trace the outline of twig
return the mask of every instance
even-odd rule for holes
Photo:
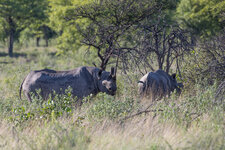
[[[128,116],[122,119],[123,121],[128,119],[142,114],[145,113],[145,114],[150,112],[154,112],[163,111],[162,109],[154,110],[156,109],[152,110],[147,110],[155,104],[153,103],[151,104],[147,107],[145,107],[147,108],[142,111],[140,111],[130,116]]]

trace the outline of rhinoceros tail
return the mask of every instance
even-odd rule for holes
[[[146,87],[146,83],[142,81],[139,81],[137,82],[143,84],[143,87],[140,92],[143,93],[145,91]]]
[[[145,82],[141,81],[138,81],[138,83],[141,83],[145,85]]]
[[[19,93],[20,100],[22,100],[21,96],[22,88],[24,82],[26,78],[24,78],[24,79],[20,86]]]

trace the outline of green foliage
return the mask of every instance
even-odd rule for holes
[[[199,123],[199,122],[203,117],[208,116],[209,118],[209,122],[213,120],[215,120],[213,122],[218,126],[222,127],[223,123],[224,113],[218,113],[220,112],[224,112],[224,105],[215,105],[214,100],[215,96],[214,94],[216,89],[216,85],[203,88],[202,87],[197,85],[194,89],[193,88],[191,94],[190,91],[186,91],[185,95],[182,99],[178,100],[177,101],[175,97],[171,97],[169,100],[165,101],[161,101],[158,105],[157,103],[157,110],[163,110],[156,113],[160,114],[165,120],[170,120],[174,121],[178,124],[188,127],[194,123]],[[192,93],[195,92],[194,94]]]
[[[91,120],[104,121],[102,120],[108,119],[112,120],[121,118],[126,116],[131,112],[134,107],[134,101],[133,99],[128,97],[123,100],[115,100],[114,98],[103,93],[101,93],[96,97],[96,101],[90,108],[87,115]]]
[[[59,50],[64,51],[73,50],[77,50],[79,49],[81,45],[80,44],[81,37],[74,24],[77,23],[83,26],[84,27],[86,27],[88,23],[86,19],[82,18],[81,18],[76,21],[73,20],[67,21],[66,17],[74,12],[73,11],[73,10],[84,5],[93,3],[93,0],[74,0],[70,1],[66,0],[50,0],[50,4],[51,8],[49,15],[49,18],[51,26],[54,30],[60,33],[61,33],[57,40],[58,42],[57,47],[58,45]]]
[[[41,20],[44,15],[48,5],[47,4],[47,0],[1,0],[0,3],[0,26],[4,26],[4,30],[0,30],[4,33],[0,40],[3,39],[3,41],[9,37],[9,49],[8,47],[9,55],[12,56],[13,54],[13,45],[15,40],[18,40],[20,32],[22,31],[32,23],[37,21],[35,20]]]
[[[75,0],[68,4],[62,3],[53,3],[57,11],[52,13],[51,18],[53,26],[59,24],[59,28],[62,32],[62,34],[59,38],[60,43],[59,44],[60,49],[67,50],[75,50],[82,44],[87,46],[97,54],[100,59],[100,63],[101,68],[105,69],[107,64],[113,53],[117,53],[122,50],[127,48],[122,48],[124,43],[129,42],[124,39],[126,35],[130,33],[129,29],[133,26],[138,24],[140,21],[145,19],[150,16],[156,11],[157,4],[153,1],[145,0],[131,1],[127,0],[119,1],[103,0],[101,1],[89,1],[89,3],[84,2],[79,5],[75,5]],[[57,19],[54,19],[55,13],[59,13]]]
[[[224,69],[225,64],[225,60],[224,45],[223,46],[224,38],[224,31],[219,34],[221,35],[214,36],[214,37],[207,40],[205,39],[201,41],[198,41],[198,44],[188,57],[185,58],[185,62],[182,67],[181,69],[183,78],[186,83],[186,86],[193,86],[193,84],[201,84],[206,86],[208,85],[212,85],[217,82],[218,83],[224,81],[225,75],[225,67]]]
[[[191,29],[197,34],[201,36],[210,36],[215,34],[219,32],[223,29],[224,25],[224,14],[223,14],[225,10],[225,1],[219,0],[181,0],[180,4],[178,5],[177,10],[178,16],[181,23],[184,27]]]
[[[45,11],[47,6],[46,3],[48,1],[44,0],[39,1],[31,0],[33,1],[25,0],[19,0],[21,1],[13,0],[1,0],[0,5],[0,18],[4,19],[8,24],[8,25],[12,25],[8,22],[9,20],[7,19],[11,18],[13,22],[15,29],[15,30],[19,31],[23,29],[27,26],[32,22],[36,21],[36,19],[41,19],[44,15],[44,11]]]
[[[5,29],[7,26],[5,21],[3,20],[5,19],[0,18],[0,34],[1,32],[0,37],[0,41],[4,41],[5,43],[5,39],[7,35],[6,34]]]
[[[48,5],[46,5],[46,2],[48,2],[44,0],[40,1],[32,0],[31,1],[27,0],[22,0],[18,1],[14,0],[1,0],[0,5],[1,10],[0,12],[0,16],[5,19],[7,19],[7,17],[11,17],[16,20],[19,21],[26,21],[23,23],[27,24],[31,22],[29,21],[35,21],[36,17],[40,17],[44,15],[44,11]],[[28,17],[30,17],[30,20],[28,20]],[[23,22],[18,22],[21,23]]]
[[[61,115],[65,115],[67,116],[72,114],[72,110],[74,109],[78,102],[77,99],[72,97],[71,88],[69,88],[65,91],[65,95],[58,95],[54,94],[53,93],[54,97],[49,96],[51,97],[49,99],[45,101],[41,98],[35,97],[33,95],[32,99],[32,103],[26,103],[23,105],[20,104],[12,108],[12,116],[9,118],[13,123],[18,124],[25,122],[23,121],[28,121],[34,119],[36,120],[41,119],[39,120],[46,119],[58,119],[56,118],[63,116]]]

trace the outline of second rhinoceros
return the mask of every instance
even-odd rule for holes
[[[176,78],[176,74],[174,74],[170,75],[165,72],[162,70],[158,70],[154,72],[150,72],[144,75],[138,82],[139,92],[142,97],[147,97],[154,101],[154,100],[159,99],[160,99],[163,97],[168,95],[176,89],[177,92],[180,93],[183,86],[183,84],[181,83],[177,83]]]

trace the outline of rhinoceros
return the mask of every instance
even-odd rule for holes
[[[38,95],[36,91],[40,90],[39,96],[40,95],[44,100],[48,99],[50,94],[64,94],[66,89],[69,87],[73,88],[72,89],[71,94],[72,92],[73,97],[78,97],[76,98],[81,99],[91,94],[95,95],[99,93],[99,92],[103,92],[108,94],[111,95],[115,95],[116,90],[117,90],[115,70],[112,66],[111,71],[112,72],[107,72],[95,67],[90,67],[82,66],[84,67],[80,67],[73,70],[65,71],[58,71],[47,69],[32,71],[29,73],[22,83],[20,87],[20,100],[21,98],[21,91],[23,90],[24,94],[30,102],[31,100],[31,93],[32,93],[37,96]]]
[[[163,97],[168,95],[176,89],[177,92],[180,93],[183,86],[183,84],[181,83],[177,83],[176,78],[176,74],[174,74],[170,75],[163,71],[163,70],[160,69],[154,72],[150,72],[144,75],[138,82],[139,93],[142,97],[146,97],[149,98],[153,101],[157,99],[161,99]]]

